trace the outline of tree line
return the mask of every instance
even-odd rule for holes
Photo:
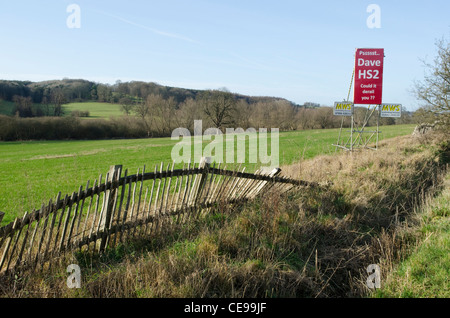
[[[189,129],[194,134],[194,120],[203,120],[203,129],[218,128],[223,132],[228,128],[278,128],[282,131],[314,129],[337,128],[342,125],[349,128],[350,120],[334,116],[332,107],[320,107],[316,104],[310,103],[300,106],[282,98],[246,96],[232,93],[225,88],[214,90],[196,90],[168,87],[146,82],[117,82],[113,85],[100,84],[82,80],[66,80],[32,83],[34,82],[0,81],[0,98],[14,103],[14,110],[11,116],[0,116],[0,140],[61,139],[143,138],[148,137],[169,137],[174,129],[181,127]],[[115,118],[84,121],[79,119],[89,113],[73,112],[71,116],[64,116],[64,103],[82,101],[95,101],[119,104],[124,115]],[[384,125],[410,123],[415,119],[408,113],[404,113],[401,119],[385,118],[380,119],[380,124]],[[357,125],[363,125],[368,110],[362,107],[355,107],[355,120]],[[367,125],[376,125],[376,120],[373,116]]]
[[[279,99],[263,100],[252,102],[237,98],[231,93],[225,90],[208,90],[197,94],[196,98],[187,98],[184,102],[177,104],[173,97],[165,98],[159,94],[149,94],[145,100],[135,101],[129,98],[125,98],[120,101],[122,111],[128,116],[134,116],[139,118],[147,130],[149,137],[160,136],[169,136],[174,129],[180,127],[187,128],[193,133],[194,120],[203,120],[203,128],[217,128],[224,132],[226,128],[241,128],[245,129],[252,128],[278,128],[282,131],[335,128],[342,126],[349,127],[351,121],[347,120],[342,121],[341,117],[333,116],[333,107],[304,107],[293,104],[287,100]],[[406,111],[401,119],[388,118],[380,118],[380,125],[405,124],[414,121],[411,115]],[[357,125],[362,126],[367,116],[367,108],[361,107],[355,107],[355,121]],[[369,120],[368,125],[376,125],[376,117],[374,116]]]

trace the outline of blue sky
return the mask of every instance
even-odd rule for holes
[[[35,81],[68,78],[80,78],[112,84],[118,80],[126,81],[140,80],[178,87],[201,89],[214,89],[224,87],[233,92],[247,95],[284,97],[296,103],[313,102],[330,105],[347,97],[354,61],[355,48],[385,48],[383,102],[402,103],[409,110],[415,110],[420,105],[410,93],[414,80],[422,80],[425,71],[421,59],[432,62],[436,52],[435,43],[437,39],[450,36],[450,0],[396,1],[360,0],[336,1],[320,0],[316,1],[218,0],[113,1],[75,0],[7,1],[0,2],[0,79],[30,80]],[[366,11],[369,4],[377,4],[381,10],[381,28],[368,28],[366,21],[372,13]],[[69,28],[66,22],[71,13],[65,10],[73,2],[80,7],[81,28]]]

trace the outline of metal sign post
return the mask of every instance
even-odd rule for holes
[[[350,133],[346,141],[342,140],[341,144],[341,140],[343,129],[342,124],[339,133],[338,142],[332,145],[336,147],[336,151],[338,147],[339,148],[349,151],[353,151],[360,148],[366,148],[376,150],[378,146],[379,134],[380,133],[379,128],[379,107],[374,105],[373,109],[369,106],[366,113],[362,126],[358,127],[357,123],[355,122],[355,118],[354,113],[351,114],[350,119],[350,131],[345,131]],[[377,117],[377,124],[375,130],[365,130],[368,126],[370,120],[375,114]],[[376,136],[375,147],[368,146],[372,140],[375,135]]]
[[[337,147],[351,152],[359,148],[377,149],[379,138],[379,122],[382,100],[384,57],[384,49],[364,48],[358,48],[355,52],[355,62],[347,102],[352,104],[352,108],[351,113],[343,111],[338,111],[342,103],[335,103],[335,110],[334,114],[338,116],[349,116],[351,121],[350,126],[350,135],[345,142],[341,141],[344,118],[342,120],[337,143],[332,145]],[[354,105],[368,105],[367,111],[361,127],[359,128],[355,120]],[[370,120],[375,114],[377,117],[375,130],[365,130],[368,125]],[[354,94],[353,103],[348,102],[353,83],[354,81]],[[375,148],[368,145],[376,135]]]

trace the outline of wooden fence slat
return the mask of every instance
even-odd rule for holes
[[[65,240],[68,228],[68,225],[70,221],[70,219],[72,208],[72,204],[69,204],[69,207],[67,212],[61,236],[61,238],[58,249],[59,252],[65,250]],[[74,198],[75,198],[76,194],[77,193],[73,192],[70,199],[70,202],[73,202]]]
[[[69,196],[66,194],[63,201],[63,205],[61,209],[61,213],[59,219],[56,231],[55,242],[54,247],[54,251],[57,251],[58,249],[58,242],[60,234],[60,229],[63,222],[63,218],[66,211],[67,203],[68,205]]]
[[[154,191],[156,180],[157,165],[155,165],[154,172],[154,177],[152,181],[152,186],[149,199],[148,201],[147,214],[146,219],[149,220],[150,215],[151,211],[151,207],[153,198]],[[153,222],[152,225],[149,230],[149,222],[146,222],[144,232],[146,236],[149,232],[150,232],[153,225]]]
[[[239,199],[246,200],[248,199],[248,196],[249,194],[252,190],[255,185],[255,184],[259,183],[259,179],[258,181],[255,177],[255,179],[249,179],[248,185],[246,189],[242,191],[241,195]],[[255,175],[260,175],[260,170],[258,169],[255,173]]]
[[[80,186],[77,196],[77,197],[74,214],[69,230],[69,234],[68,232],[66,247],[69,248],[71,247],[71,241],[73,236],[73,232],[77,218],[81,219],[81,213],[79,217],[78,216],[78,210],[80,202],[81,201],[80,198],[83,192],[82,191],[82,186]]]
[[[126,169],[124,175],[122,186],[122,191],[121,191],[119,207],[117,215],[115,218],[116,220],[115,225],[116,223],[116,229],[120,229],[121,223],[121,214],[124,196],[125,195],[126,185],[127,179],[128,169]],[[116,246],[117,237],[119,236],[119,231],[121,230],[116,230],[114,237],[113,246]],[[118,182],[120,182],[120,178],[119,177]]]
[[[139,218],[141,218],[140,214],[143,214],[139,211],[141,211],[141,203],[143,186],[144,180],[144,176],[146,167],[144,164],[142,172],[142,176],[140,176],[140,180],[139,193],[136,211],[136,221],[141,219]],[[136,228],[138,227],[134,227],[133,232],[133,237],[135,237],[136,233]]]
[[[166,170],[166,175],[165,173],[163,188],[161,194],[161,199],[159,211],[159,216],[160,222],[159,227],[161,234],[163,231],[164,227],[163,227],[167,220],[165,220],[165,212],[163,208],[164,205],[166,192],[165,192],[168,176],[169,172],[170,164],[168,164]]]
[[[216,192],[219,186],[220,183],[221,185],[220,181],[223,177],[224,176],[220,174],[221,168],[220,170],[221,164],[220,162],[218,165],[218,166],[215,179],[214,180],[215,185],[213,190],[207,203],[212,203],[212,202],[215,197]],[[216,171],[216,169],[213,169],[213,171]]]
[[[208,188],[206,192],[202,191],[202,195],[204,192],[202,203],[201,201],[200,206],[204,206],[206,203],[212,187],[213,187],[213,181],[215,178],[214,169],[211,173],[211,175],[209,181]],[[214,161],[213,168],[215,168],[215,163]],[[204,181],[207,182],[207,181],[208,180]],[[209,171],[209,166],[208,169]],[[208,178],[208,173],[207,176]]]
[[[130,177],[128,180],[128,184],[127,201],[125,207],[125,208],[122,219],[122,227],[120,234],[120,239],[119,237],[120,242],[123,242],[124,234],[124,233],[126,230],[126,222],[130,204],[131,196],[131,187],[132,181]]]
[[[121,165],[117,167],[116,176],[114,181],[115,183],[113,197],[113,204],[112,208],[111,215],[109,218],[108,224],[108,228],[106,242],[106,246],[109,246],[111,239],[111,235],[113,234],[112,229],[115,220],[115,216],[117,207],[119,192],[120,182],[122,170],[122,166]],[[115,246],[115,242],[114,242],[112,246]]]
[[[14,230],[16,229],[18,221],[18,218],[16,218],[12,227],[13,231],[7,238],[7,240],[2,258],[0,260],[0,272],[6,259],[8,254],[12,239],[12,237],[14,234]]]
[[[202,210],[199,205],[203,191],[207,182],[207,181],[211,159],[210,157],[202,157],[200,162],[199,164],[200,174],[198,175],[199,179],[195,189],[194,188],[195,193],[195,197],[193,201],[193,206],[198,207],[196,213],[195,218],[198,218],[200,215]]]
[[[32,259],[32,251],[34,239],[36,235],[40,223],[40,219],[38,218],[35,223],[35,227],[30,241],[27,258],[30,265],[34,267],[34,265]],[[33,211],[33,217],[35,220],[37,216],[38,215],[34,213],[36,211]]]
[[[90,228],[89,240],[90,242],[94,242],[93,247],[93,252],[95,252],[97,234],[94,230],[96,222],[98,211],[100,196],[100,188],[102,177],[102,173],[99,177],[99,180],[97,185],[95,194],[97,195],[95,206],[92,217],[91,230]],[[90,244],[88,244],[87,249],[89,251]],[[95,240],[93,239],[95,236]]]
[[[248,191],[252,188],[255,183],[256,180],[254,179],[248,178],[245,183],[241,189],[239,193],[237,193],[236,200],[246,200]],[[255,173],[255,175],[259,175],[259,171],[258,169]]]
[[[82,236],[79,239],[80,245],[79,243],[79,248],[81,252],[82,245],[81,243],[83,236],[87,234],[88,228],[87,230],[88,223],[90,219],[90,214],[94,197],[94,189],[96,189],[97,184],[97,180],[94,180],[94,182],[93,186],[91,190],[90,199],[87,213],[84,219],[83,229],[81,233],[78,233]]]
[[[161,189],[162,179],[157,179],[159,180],[158,187],[156,194],[155,202],[154,207],[154,211],[155,221],[153,225],[152,223],[152,232],[156,232],[158,229],[159,225],[159,221],[158,202],[160,190]],[[163,169],[163,163],[161,163],[160,170],[161,175],[162,175]]]
[[[169,173],[168,180],[169,180],[168,184],[166,197],[164,211],[167,212],[168,212],[168,203],[170,195],[171,183],[174,169],[174,165],[175,163],[173,162]],[[168,168],[170,165],[169,163]]]
[[[236,178],[237,180],[236,182],[231,188],[229,199],[230,200],[234,200],[236,197],[238,191],[240,191],[241,186],[245,179],[241,177],[237,176]],[[242,170],[242,173],[244,173],[246,168],[245,166]]]
[[[41,210],[42,214],[47,216],[43,217],[44,221],[44,222],[41,233],[41,237],[39,241],[35,259],[35,263],[38,264],[39,260],[40,253],[47,229],[48,220],[51,216],[48,213],[51,208],[50,209],[51,200],[49,201],[49,205],[45,206],[46,205],[42,205]]]
[[[189,209],[189,206],[192,189],[193,183],[193,178],[194,180],[193,174],[191,174],[190,164],[189,162],[188,169],[188,177],[186,181],[185,196],[182,204],[185,212],[184,216],[185,220],[189,220],[191,212],[191,209]],[[194,171],[195,169],[195,161],[193,165]]]
[[[179,201],[181,193],[182,193],[183,183],[184,176],[186,172],[185,168],[185,164],[183,164],[182,172],[181,177],[179,183],[178,189],[176,203],[175,201],[175,206],[174,210],[177,211],[177,210],[181,210],[181,205],[179,208]],[[181,217],[182,213],[178,213],[176,223],[179,224],[180,220],[180,215]]]
[[[46,248],[45,246],[43,258],[46,259],[48,254],[51,243],[53,232],[57,216],[57,212],[58,212],[57,208],[57,204],[60,200],[61,196],[61,192],[59,192],[56,198],[55,207],[54,209],[52,204],[51,207],[51,209],[53,209],[52,221],[49,227],[49,235],[48,233]],[[52,253],[52,251],[49,252]]]
[[[91,180],[88,180],[86,186],[83,197],[80,209],[80,211],[79,215],[80,215],[78,219],[76,232],[75,232],[78,239],[82,238],[80,236],[80,230],[79,232],[81,221],[83,218],[83,211],[85,203],[85,202],[87,195],[87,190],[89,189],[90,181]]]
[[[135,200],[136,192],[137,182],[139,175],[140,168],[138,168],[138,170],[135,176],[136,176],[136,182],[134,182],[132,198],[131,210],[129,216],[130,214],[130,221],[133,221],[133,215],[134,217],[135,213],[136,199]],[[129,229],[129,232],[131,232],[131,229]],[[136,217],[134,218],[135,220],[136,218]]]
[[[177,193],[178,185],[180,177],[178,174],[175,178],[174,192],[171,199],[170,208],[169,210],[171,211],[175,211],[176,210],[176,206],[174,206],[175,200],[176,196],[177,198]],[[172,176],[173,174],[173,170],[174,166],[172,166]]]
[[[11,235],[11,242],[15,233],[16,234],[16,238],[13,245],[6,267],[6,271],[8,271],[12,260],[13,259],[15,250],[18,242],[20,238],[21,233],[23,228],[22,226],[18,226],[18,232],[16,233],[13,232]],[[16,219],[18,222],[20,221],[16,218]]]
[[[109,189],[104,191],[104,199],[103,214],[99,222],[102,233],[101,241],[99,251],[103,253],[108,241],[109,231],[116,202],[116,191],[117,193],[116,179],[120,178],[120,174],[122,166],[117,165],[115,166],[111,166],[106,180]]]
[[[96,237],[99,238],[98,235],[99,234],[102,229],[103,231],[105,216],[106,216],[106,212],[107,206],[106,208],[107,200],[107,193],[111,192],[110,191],[111,185],[109,182],[111,175],[109,170],[106,175],[105,182],[104,187],[105,185],[105,190],[99,192],[103,193],[102,200],[101,208],[99,214],[99,215],[96,232]]]
[[[172,177],[174,169],[174,162],[172,162],[172,166],[168,175],[168,183],[165,201],[164,208],[164,212],[166,215],[166,221],[168,225],[168,227],[166,231],[170,231],[172,227],[173,224],[172,219],[169,212],[170,208],[168,210],[168,204],[170,196],[170,193],[172,181]],[[170,165],[170,163],[168,166],[169,169]]]
[[[231,174],[227,174],[225,175],[226,177],[222,182],[221,186],[217,195],[217,198],[219,202],[223,200],[225,198],[223,198],[225,191],[226,190],[231,179],[233,179],[236,172],[236,167],[235,167]],[[226,170],[225,168],[224,170]]]
[[[22,261],[22,256],[25,249],[25,246],[27,242],[28,237],[29,229],[31,225],[32,224],[28,224],[27,227],[24,237],[22,241],[22,244],[18,254],[17,261],[15,267],[16,268],[20,266]],[[25,212],[24,219],[28,214],[28,212]]]

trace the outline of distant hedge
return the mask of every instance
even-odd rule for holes
[[[139,138],[148,137],[148,133],[138,118],[128,117],[113,118],[109,120],[102,119],[80,120],[79,118],[71,116],[67,117],[53,117],[23,118],[0,115],[0,141],[40,140],[50,140],[91,139],[128,138]]]

